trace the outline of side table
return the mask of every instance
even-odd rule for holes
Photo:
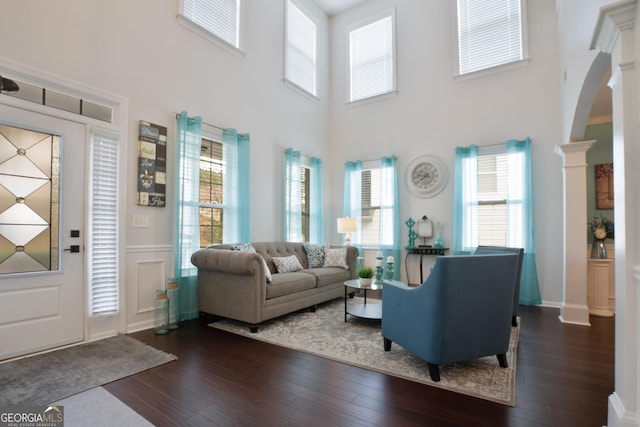
[[[346,323],[348,314],[358,317],[368,319],[381,320],[382,316],[382,303],[373,303],[367,304],[367,290],[382,290],[383,286],[381,283],[377,284],[374,282],[369,285],[361,285],[359,279],[344,281],[344,301],[345,307],[344,314]],[[353,292],[358,289],[364,290],[364,303],[360,304],[348,304],[348,294]]]
[[[423,259],[425,255],[435,255],[433,256],[444,255],[450,248],[437,248],[430,246],[419,246],[414,248],[406,247],[404,248],[408,251],[405,257],[405,269],[407,277],[407,281],[410,286],[411,284],[409,282],[408,259],[410,255],[416,255],[420,256],[420,261],[419,265],[420,269],[420,283],[417,285],[424,283],[423,266]]]

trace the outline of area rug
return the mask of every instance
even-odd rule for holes
[[[79,393],[53,403],[53,405],[62,406],[64,411],[64,427],[85,427],[89,425],[92,427],[110,427],[115,426],[138,427],[153,427],[153,424],[148,421],[105,389],[99,386]]]
[[[0,405],[13,404],[23,404],[44,405],[84,391],[174,360],[176,357],[156,349],[133,338],[121,334],[113,337],[49,352],[0,364]]]
[[[519,336],[519,327],[513,327],[509,350],[507,354],[508,368],[500,368],[496,356],[490,356],[466,362],[441,366],[441,382],[433,382],[430,378],[426,362],[394,343],[390,352],[384,351],[379,321],[366,320],[349,316],[348,321],[344,323],[344,299],[338,299],[318,306],[316,312],[300,311],[262,323],[257,333],[250,333],[247,323],[226,319],[214,322],[209,326],[244,336],[390,375],[495,402],[514,407],[515,399],[516,355]]]

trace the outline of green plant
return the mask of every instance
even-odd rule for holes
[[[358,270],[358,277],[363,278],[372,278],[374,275],[374,271],[372,267],[363,267]]]

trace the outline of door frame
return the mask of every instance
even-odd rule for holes
[[[84,124],[86,129],[85,141],[87,145],[84,168],[86,172],[90,172],[90,151],[88,147],[94,130],[102,130],[118,136],[122,149],[119,150],[119,164],[127,166],[128,128],[128,98],[118,95],[33,67],[0,56],[0,75],[49,89],[111,108],[113,112],[111,122],[104,121],[16,98],[6,94],[0,94],[0,104],[31,112],[47,115],[60,119]],[[125,275],[123,267],[118,269],[119,297],[119,310],[113,315],[90,316],[88,301],[90,293],[88,277],[88,261],[85,257],[84,272],[84,343],[126,332],[126,306],[125,293],[122,287]],[[120,179],[118,185],[118,218],[126,219],[126,179]],[[120,220],[118,224],[118,237],[120,242],[126,242],[126,220]],[[121,246],[118,251],[118,263],[120,267],[124,265],[124,251]],[[88,210],[84,210],[85,233],[89,231]],[[90,189],[86,185],[85,192],[86,200]]]

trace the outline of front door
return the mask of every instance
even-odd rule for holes
[[[85,307],[83,247],[85,136],[85,125],[5,105],[0,105],[0,360],[83,340]]]

